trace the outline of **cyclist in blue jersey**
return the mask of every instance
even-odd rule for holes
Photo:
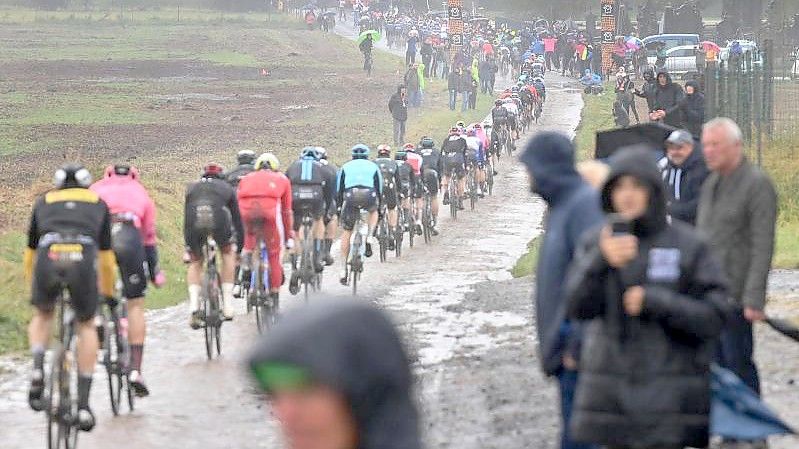
[[[335,184],[328,181],[328,176],[324,167],[320,162],[321,154],[316,147],[305,147],[301,153],[301,157],[290,165],[285,173],[291,182],[294,231],[301,243],[306,238],[312,238],[314,242],[314,267],[317,272],[322,272],[324,254],[323,250],[325,230],[323,218],[335,194]],[[292,273],[289,286],[290,293],[295,294],[299,293],[299,273],[297,269],[297,251],[303,245],[296,245],[291,257]],[[310,237],[300,234],[303,218],[306,214],[310,216],[313,221]]]
[[[341,249],[343,272],[340,282],[346,286],[348,282],[348,261],[351,235],[361,210],[369,211],[368,224],[368,230],[365,253],[368,258],[372,255],[371,243],[373,230],[376,226],[378,219],[378,207],[381,201],[383,181],[379,166],[368,159],[370,150],[366,145],[358,144],[352,148],[352,160],[343,165],[338,173],[337,190],[338,203],[341,207],[339,215],[342,228]]]

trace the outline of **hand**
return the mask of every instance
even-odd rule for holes
[[[657,121],[659,118],[657,111],[654,111],[649,113],[649,117],[651,121]]]
[[[765,315],[764,311],[748,307],[744,307],[744,315],[745,319],[751,322],[762,321],[766,319],[766,315]]]
[[[159,270],[152,281],[153,285],[157,288],[161,288],[165,283],[166,281],[166,277],[164,273],[164,272]]]
[[[623,296],[623,303],[625,311],[630,317],[636,317],[641,314],[645,298],[645,290],[640,286],[635,286],[627,289]]]
[[[601,232],[599,244],[603,256],[609,265],[614,268],[621,268],[625,266],[637,256],[638,252],[638,240],[635,236],[629,235],[613,236],[609,227],[605,227]]]

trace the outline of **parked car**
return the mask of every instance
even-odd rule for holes
[[[761,54],[756,43],[752,41],[744,40],[737,40],[741,47],[743,53],[749,52],[752,56],[752,64],[755,66],[762,66],[763,62]],[[729,41],[727,46],[721,49],[719,56],[719,60],[726,62],[729,60],[730,50],[733,41]]]
[[[655,43],[659,42],[664,44],[667,51],[675,47],[688,46],[698,47],[700,43],[700,38],[698,34],[660,34],[649,36],[643,39],[643,44],[646,49],[648,58],[656,57],[657,49]]]
[[[699,73],[696,57],[698,47],[695,45],[685,45],[673,47],[667,50],[665,68],[671,75],[681,75],[685,78],[689,78],[692,75]],[[656,66],[657,56],[649,56],[647,60],[651,66]]]

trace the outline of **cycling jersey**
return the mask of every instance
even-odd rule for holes
[[[492,109],[492,120],[495,125],[501,125],[506,123],[508,119],[508,110],[502,106],[497,106]]]
[[[466,138],[468,150],[467,153],[467,161],[470,162],[482,163],[485,161],[485,157],[482,140],[476,136],[467,136]]]
[[[388,209],[392,210],[396,208],[398,200],[397,196],[400,185],[399,165],[397,161],[387,158],[377,158],[375,161],[381,171],[383,183],[383,198]]]
[[[68,188],[49,192],[37,200],[34,206],[28,233],[28,242],[23,262],[26,279],[32,282],[32,304],[42,310],[52,311],[63,286],[69,289],[73,308],[80,322],[93,318],[98,304],[98,276],[99,280],[99,293],[107,297],[113,296],[116,265],[111,247],[111,224],[108,206],[96,193],[84,188]]]
[[[343,204],[343,197],[345,192],[350,189],[358,187],[362,188],[373,189],[380,195],[382,192],[382,186],[383,182],[379,167],[373,162],[367,159],[354,159],[343,165],[339,171],[337,183],[337,193],[339,204]]]
[[[204,177],[188,187],[185,198],[184,221],[184,238],[186,246],[195,260],[200,259],[202,247],[208,236],[212,236],[218,245],[223,248],[236,241],[241,249],[244,234],[236,194],[232,187],[222,179],[210,177]]]
[[[253,171],[254,171],[254,164],[241,164],[226,175],[226,180],[232,187],[237,188],[239,183],[242,178]]]
[[[466,140],[463,136],[457,135],[452,135],[442,144],[442,153],[445,159],[444,163],[445,175],[450,177],[454,174],[461,177],[465,171],[466,153],[468,148]]]
[[[503,104],[503,109],[507,110],[509,116],[514,116],[518,115],[518,105],[514,102],[516,101],[512,101]]]
[[[97,193],[107,205],[112,216],[127,216],[140,232],[145,245],[151,246],[156,244],[156,228],[155,223],[156,213],[154,203],[144,187],[132,173],[128,175],[118,175],[109,170],[104,177],[93,184],[89,189]]]
[[[322,164],[309,156],[292,163],[286,171],[286,175],[290,180],[292,188],[292,205],[294,214],[293,221],[294,230],[298,231],[301,225],[303,215],[310,214],[314,220],[321,219],[334,195],[335,184],[328,183],[328,173]]]
[[[421,155],[414,152],[407,152],[407,159],[406,163],[412,168],[414,173],[417,177],[421,174],[421,170],[423,159]]]

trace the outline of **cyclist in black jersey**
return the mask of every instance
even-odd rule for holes
[[[383,201],[387,209],[387,217],[389,228],[389,237],[388,250],[394,250],[394,233],[397,227],[398,215],[397,207],[399,202],[399,191],[401,183],[400,174],[400,164],[395,160],[391,159],[391,149],[387,144],[378,145],[377,152],[377,157],[374,161],[381,170],[383,182]]]

